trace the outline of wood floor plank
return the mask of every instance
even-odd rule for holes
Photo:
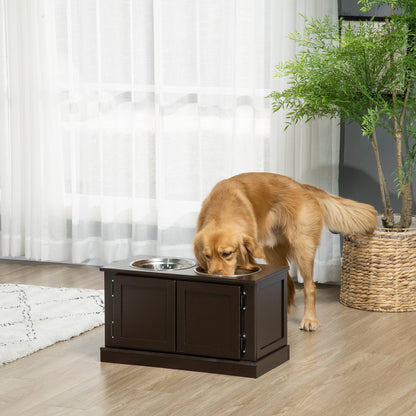
[[[297,306],[288,317],[288,343],[291,349],[290,360],[257,379],[156,368],[106,363],[99,362],[99,348],[104,344],[104,328],[100,327],[67,341],[59,343],[24,358],[0,367],[0,407],[2,416],[50,416],[129,416],[215,416],[272,416],[276,415],[303,416],[412,416],[416,414],[416,313],[379,313],[360,311],[345,307],[338,302],[339,290],[338,286],[318,285],[317,310],[322,327],[314,334],[298,330],[303,311],[303,294],[299,285],[296,295]],[[103,275],[97,267],[48,264],[0,260],[0,282],[29,284],[60,287],[103,288]]]

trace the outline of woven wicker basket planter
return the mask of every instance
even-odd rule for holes
[[[393,231],[380,228],[375,231],[373,235],[350,235],[344,237],[340,300],[343,305],[363,310],[389,312],[395,312],[416,311],[416,228],[403,231]]]

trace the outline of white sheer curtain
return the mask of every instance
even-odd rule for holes
[[[285,114],[281,112],[272,116],[271,122],[270,159],[270,170],[282,174],[289,176],[301,182],[317,186],[332,194],[338,194],[339,139],[340,134],[339,121],[326,119],[312,121],[306,124],[302,123],[283,131],[285,124]],[[337,2],[329,1],[306,1],[285,2],[286,15],[275,12],[277,34],[273,37],[271,54],[274,62],[293,58],[296,51],[296,45],[285,38],[285,34],[290,33],[296,30],[302,32],[305,21],[302,15],[309,18],[327,15],[336,21],[338,17]],[[330,233],[325,227],[321,239],[321,244],[315,257],[314,280],[321,283],[339,281],[341,268],[340,237]],[[272,84],[274,89],[285,88],[286,79],[274,79]],[[291,274],[296,275],[297,271],[292,267]],[[303,282],[302,276],[298,275],[298,281]]]
[[[1,255],[39,260],[106,263],[138,254],[150,254],[192,256],[192,240],[201,201],[217,181],[243,171],[272,171],[284,173],[336,193],[338,152],[336,147],[337,129],[324,122],[294,129],[283,135],[282,116],[272,115],[269,101],[265,97],[274,85],[273,66],[280,60],[293,56],[295,46],[285,37],[293,28],[301,29],[302,19],[297,15],[337,14],[335,0],[294,1],[258,0],[0,0],[0,97]],[[324,264],[333,260],[332,246],[339,246],[325,237],[323,246],[332,253],[323,257]]]

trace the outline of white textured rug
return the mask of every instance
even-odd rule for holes
[[[58,288],[13,284],[0,284],[0,365],[13,361],[60,341],[69,339],[104,323],[104,290],[98,290],[67,288]]]

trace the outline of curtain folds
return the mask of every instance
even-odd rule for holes
[[[0,139],[1,255],[35,260],[106,263],[138,254],[192,256],[192,239],[201,202],[216,182],[226,177],[245,171],[274,171],[337,193],[338,130],[332,121],[320,121],[284,131],[283,115],[273,115],[267,94],[277,86],[272,69],[279,60],[291,58],[296,51],[286,35],[295,29],[301,30],[303,21],[299,13],[309,16],[329,14],[337,18],[337,1],[215,0],[132,0],[128,1],[100,0],[0,0]],[[325,235],[317,260],[317,281],[334,280],[339,262],[339,245],[332,236]]]
[[[313,120],[306,124],[300,123],[283,131],[285,124],[285,115],[283,111],[271,116],[271,122],[269,170],[278,173],[289,176],[300,182],[320,187],[330,193],[338,195],[338,175],[340,134],[339,121],[326,119]],[[288,13],[284,15],[276,4],[273,14],[276,25],[276,31],[272,39],[270,52],[273,62],[292,59],[297,50],[295,44],[286,38],[286,34],[291,33],[296,30],[302,32],[305,21],[303,17],[309,18],[329,15],[335,22],[338,17],[337,2],[317,0],[313,1],[299,1],[286,3],[285,8]],[[321,244],[316,253],[314,271],[314,280],[321,283],[340,281],[341,259],[340,237],[330,233],[325,227],[321,239]],[[285,87],[286,80],[278,78],[272,81],[272,89],[281,89]],[[292,265],[291,274],[296,275],[299,282],[304,281]],[[290,13],[287,8],[291,7]]]

